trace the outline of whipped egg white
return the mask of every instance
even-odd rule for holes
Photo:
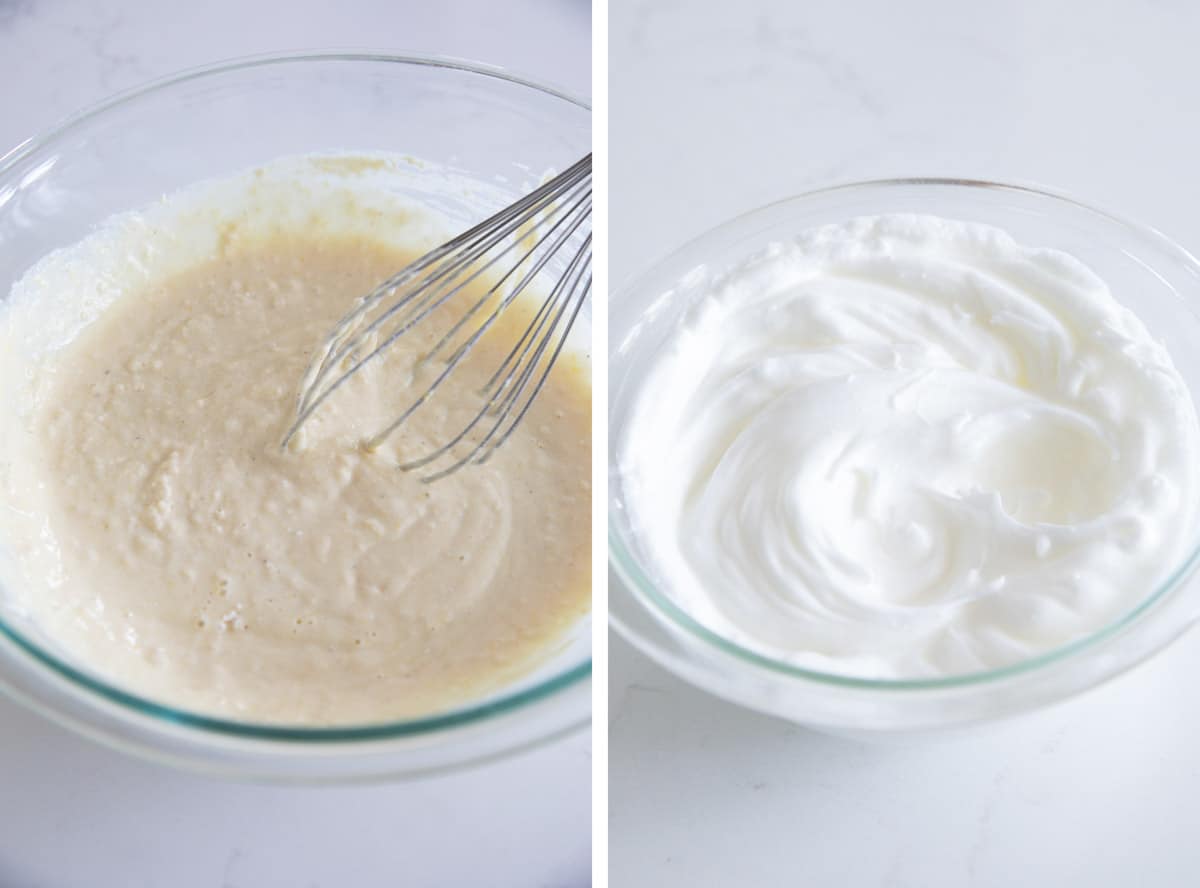
[[[688,311],[644,382],[618,455],[633,524],[661,586],[684,610],[724,637],[785,661],[837,673],[886,678],[945,676],[1004,666],[1038,655],[1096,631],[1137,605],[1177,567],[1195,541],[1200,426],[1190,394],[1165,349],[1092,271],[1064,252],[1023,246],[998,229],[924,215],[865,217],[811,230],[771,248],[717,280]]]

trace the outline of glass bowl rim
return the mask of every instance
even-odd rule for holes
[[[507,68],[472,60],[434,54],[396,53],[343,49],[322,49],[296,52],[275,52],[246,55],[186,68],[114,93],[67,116],[38,133],[18,143],[0,156],[0,175],[4,174],[19,161],[88,120],[146,95],[208,76],[283,64],[313,62],[377,62],[443,69],[484,76],[534,90],[564,101],[590,112],[591,104],[558,85],[524,76]]]
[[[906,692],[934,692],[991,685],[1039,671],[1075,658],[1123,632],[1178,588],[1200,563],[1200,539],[1195,540],[1190,551],[1155,589],[1108,624],[1087,635],[1033,657],[998,668],[930,678],[870,678],[800,667],[747,647],[707,627],[663,593],[642,568],[640,560],[626,543],[626,534],[617,521],[610,478],[608,533],[609,561],[619,578],[642,602],[647,601],[671,623],[708,646],[739,661],[790,678],[859,691]],[[909,188],[952,189],[1007,192],[1066,205],[1152,242],[1154,246],[1177,259],[1200,278],[1200,260],[1157,229],[1125,218],[1040,185],[969,178],[917,176],[856,180],[808,190],[744,211],[694,237],[625,279],[613,292],[614,305],[629,297],[649,280],[700,247],[718,245],[721,240],[753,220],[812,199],[833,194]],[[610,335],[610,374],[614,353],[624,345]],[[610,473],[617,474],[610,452]]]
[[[331,726],[308,726],[240,721],[207,715],[155,701],[87,673],[42,648],[0,617],[0,640],[7,640],[34,662],[69,684],[139,716],[146,716],[170,726],[181,727],[243,740],[341,744],[368,742],[427,735],[485,722],[491,717],[512,714],[590,679],[592,668],[591,657],[532,686],[446,711],[409,719]],[[202,78],[244,70],[298,63],[385,63],[447,70],[489,78],[556,98],[590,113],[590,104],[566,90],[495,65],[441,55],[331,49],[299,52],[277,52],[242,56],[184,69],[111,95],[64,118],[0,155],[0,179],[23,161],[90,120],[143,98]],[[576,727],[587,722],[587,717],[574,723]]]

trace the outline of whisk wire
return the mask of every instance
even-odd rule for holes
[[[425,481],[433,481],[452,473],[470,463],[483,464],[505,442],[524,417],[544,385],[547,377],[565,344],[591,285],[590,272],[583,281],[583,270],[590,267],[590,253],[581,261],[585,248],[581,248],[572,261],[580,270],[577,274],[573,268],[562,280],[566,280],[569,275],[575,275],[568,297],[559,301],[558,310],[547,332],[529,358],[518,363],[524,363],[524,368],[506,395],[497,404],[495,399],[507,386],[507,380],[477,413],[468,426],[451,441],[424,457],[401,465],[402,469],[409,470],[425,466],[449,452],[462,441],[486,414],[493,413],[498,417],[488,431],[472,448],[469,452],[445,469],[427,477]],[[566,324],[557,335],[556,344],[548,360],[544,362],[540,376],[521,407],[505,428],[505,422],[512,414],[514,407],[520,400],[549,343],[555,340],[554,332],[563,318],[567,314]],[[551,306],[551,301],[547,300],[545,306]]]
[[[420,271],[490,232],[495,232],[498,225],[513,218],[520,218],[523,225],[529,212],[553,203],[558,199],[558,188],[571,188],[584,177],[590,181],[591,158],[589,154],[558,177],[544,184],[499,212],[427,253],[361,299],[359,306],[341,320],[330,338],[330,342],[388,293],[415,277]],[[505,230],[511,234],[512,227]],[[503,237],[502,232],[496,240]]]
[[[564,225],[568,225],[567,230],[561,233],[557,241],[542,255],[493,312],[486,326],[490,325],[502,312],[538,275],[560,247],[566,243],[584,220],[583,215],[576,212],[581,206],[590,211],[590,189],[572,205],[565,216],[555,223],[546,234],[547,238]],[[539,239],[511,269],[452,326],[426,355],[426,360],[435,356],[482,307],[486,305],[503,285],[542,244]]]
[[[400,464],[405,471],[428,466],[446,456],[453,460],[447,467],[422,479],[430,483],[470,464],[485,463],[518,427],[544,386],[591,291],[591,155],[496,214],[430,251],[356,301],[355,306],[339,321],[308,364],[297,398],[295,419],[282,440],[285,448],[312,414],[351,377],[488,272],[494,272],[487,288],[418,359],[418,366],[431,360],[453,343],[458,342],[435,378],[391,423],[364,443],[372,449],[380,445],[438,391],[500,317],[572,242],[578,242],[561,273],[501,363],[478,392],[485,399],[465,427],[424,456]],[[459,343],[469,323],[491,304],[490,310]],[[460,445],[468,448],[462,457],[453,458]]]
[[[399,337],[415,326],[508,254],[519,246],[520,240],[515,240],[456,287],[442,293],[437,288],[425,289],[445,278],[452,283],[459,272],[531,221],[531,217],[523,216],[508,222],[478,244],[479,237],[469,239],[464,234],[455,239],[466,249],[446,268],[432,273],[363,330],[353,326],[365,317],[366,312],[388,294],[438,260],[454,253],[446,248],[452,241],[426,255],[368,295],[360,304],[336,326],[328,344],[322,350],[305,377],[305,383],[298,402],[297,417],[284,439],[285,447],[299,428],[326,399],[369,361],[381,354]],[[354,351],[384,323],[416,299],[416,317],[412,316],[363,359],[354,360]],[[321,387],[328,373],[349,355],[352,364],[331,383]],[[535,216],[553,199],[542,195],[527,208]],[[546,212],[546,220],[558,214],[565,204],[561,200]],[[505,274],[506,280],[532,251],[532,249]],[[590,177],[586,185],[590,196]]]
[[[415,401],[393,422],[369,441],[367,446],[372,449],[378,446],[420,408],[451,374],[470,350],[484,335],[503,312],[525,289],[554,253],[548,250],[512,290],[501,301],[493,311],[459,347],[447,361],[446,366],[419,398]],[[561,235],[551,249],[556,251],[564,243],[583,220],[582,216]],[[495,292],[493,287],[480,303],[488,301]],[[440,344],[424,358],[427,359],[440,348]],[[533,254],[536,244],[521,261]],[[562,278],[549,298],[553,299]],[[456,327],[460,327],[464,321],[460,320]]]
[[[527,361],[515,385],[510,387],[507,379],[498,391],[503,391],[507,388],[509,393],[497,408],[500,420],[480,443],[481,448],[500,429],[505,418],[520,400],[551,341],[557,341],[549,359],[544,363],[541,376],[520,410],[506,429],[479,462],[486,460],[521,421],[533,400],[540,391],[548,374],[559,354],[582,306],[582,290],[577,294],[572,290],[572,296],[562,303],[545,336]],[[590,255],[581,265],[579,279],[585,281],[585,288],[590,288]],[[555,333],[565,314],[567,322],[559,334]],[[583,275],[585,271],[589,272],[585,280]]]

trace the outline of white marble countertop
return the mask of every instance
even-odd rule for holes
[[[1200,249],[1194,170],[1200,142],[1195,95],[1200,76],[1200,7],[1183,2],[873,3],[868,4],[612,0],[610,21],[611,275],[617,283],[692,236],[742,211],[823,184],[862,178],[918,174],[1025,180],[1049,185],[1159,228],[1193,250]],[[610,871],[613,886],[835,886],[839,888],[1009,888],[1013,886],[1193,886],[1199,879],[1200,704],[1192,690],[1200,661],[1200,635],[1193,633],[1148,665],[1074,702],[1009,725],[932,745],[874,749],[824,737],[722,703],[683,684],[613,638],[610,683]]]
[[[363,788],[288,788],[230,784],[169,771],[93,746],[0,698],[0,887],[5,888],[255,888],[329,886],[582,886],[590,881],[590,738],[585,734],[492,766],[435,779]],[[401,4],[384,0],[346,2],[210,0],[200,3],[166,3],[149,0],[0,0],[0,152],[103,95],[182,68],[248,53],[329,47],[421,52],[479,59],[559,84],[579,94],[590,94],[590,8],[586,0],[526,0]]]

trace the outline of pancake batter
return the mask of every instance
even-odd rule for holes
[[[416,257],[391,241],[300,226],[224,227],[209,258],[148,279],[113,302],[69,344],[37,365],[24,445],[8,447],[7,498],[30,517],[16,539],[27,578],[26,605],[46,632],[87,666],[123,687],[183,708],[249,720],[312,724],[358,723],[422,715],[470,700],[532,667],[589,608],[590,397],[585,367],[574,355],[559,364],[523,424],[490,461],[427,486],[395,464],[422,454],[473,415],[483,372],[499,365],[513,336],[485,340],[471,371],[372,454],[359,443],[397,414],[414,392],[401,384],[422,337],[410,337],[316,412],[299,445],[281,452],[280,438],[292,416],[296,387],[313,349],[356,297]]]

